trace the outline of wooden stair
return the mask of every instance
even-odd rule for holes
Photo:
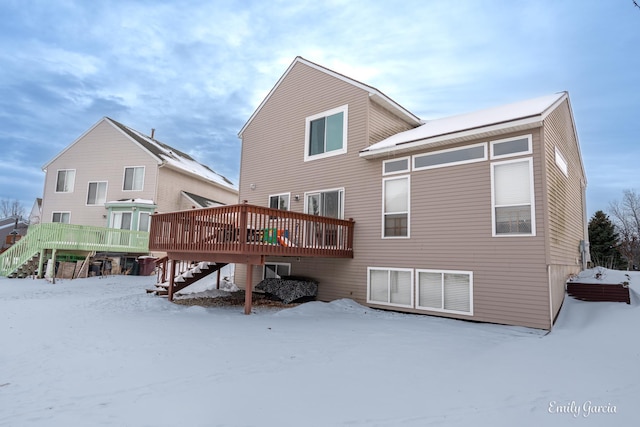
[[[190,268],[176,275],[174,279],[174,293],[179,291],[207,276],[218,271],[228,264],[226,263],[221,263],[199,262],[190,265]],[[165,282],[161,283],[157,283],[153,289],[147,289],[147,293],[151,293],[160,296],[168,296],[169,288],[169,282]]]
[[[26,261],[10,273],[7,277],[10,278],[25,278],[34,275],[38,268],[39,257],[39,253],[33,256]]]

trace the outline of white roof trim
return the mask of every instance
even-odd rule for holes
[[[378,103],[394,110],[398,115],[415,124],[421,124],[422,122],[418,117],[388,97],[378,90],[341,74],[297,56],[294,60],[250,117],[239,132],[237,136],[242,137],[242,134],[269,99],[285,78],[297,63],[301,63],[327,74],[361,89],[369,93]]]

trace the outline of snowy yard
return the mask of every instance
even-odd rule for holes
[[[631,426],[640,418],[638,403],[640,395],[640,312],[637,294],[632,295],[632,304],[581,302],[568,297],[552,333],[537,330],[371,310],[348,300],[306,303],[290,309],[257,308],[252,316],[244,316],[240,307],[206,308],[181,306],[145,293],[155,277],[112,276],[105,279],[95,278],[59,281],[54,285],[42,280],[0,278],[0,426],[133,426],[501,426]],[[632,283],[638,293],[639,274]]]

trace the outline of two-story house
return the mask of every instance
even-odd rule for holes
[[[228,179],[195,160],[190,156],[155,139],[105,116],[45,165],[42,170],[46,173],[43,193],[41,223],[54,222],[148,231],[150,214],[157,212],[176,211],[215,204],[224,205],[238,203],[237,187]],[[203,199],[210,202],[203,206]]]
[[[30,262],[38,255],[42,264],[45,251],[49,256],[54,249],[61,249],[84,256],[95,251],[139,254],[148,252],[148,234],[151,216],[155,213],[234,204],[238,202],[238,189],[231,181],[184,153],[155,139],[154,134],[146,135],[105,116],[42,167],[45,174],[43,197],[40,208],[38,225],[33,228],[40,233],[35,239],[23,238],[21,250],[0,266],[0,273],[9,274],[19,268],[15,263]],[[30,245],[34,239],[43,243],[38,247]],[[120,230],[107,234],[100,229]],[[68,224],[70,227],[56,227],[56,224]]]
[[[335,258],[267,256],[263,265],[253,265],[250,277],[252,284],[264,277],[295,275],[312,277],[319,282],[318,298],[325,301],[348,297],[371,307],[470,320],[550,329],[564,299],[566,277],[579,271],[588,258],[585,203],[586,180],[568,93],[562,92],[495,108],[425,122],[376,89],[297,56],[241,130],[242,148],[240,199],[253,205],[354,220],[353,258]],[[247,269],[238,265],[235,278],[240,285],[246,277]]]

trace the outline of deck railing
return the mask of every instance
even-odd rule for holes
[[[246,204],[235,205],[159,214],[152,215],[149,244],[150,250],[157,251],[192,254],[216,253],[250,255],[353,257],[353,237],[354,221],[310,215]]]
[[[148,252],[148,239],[149,233],[140,231],[134,231],[59,223],[43,223],[29,226],[27,235],[6,251],[0,255],[0,276],[6,276],[31,258],[45,249],[71,250],[110,252],[123,252],[144,253]]]

